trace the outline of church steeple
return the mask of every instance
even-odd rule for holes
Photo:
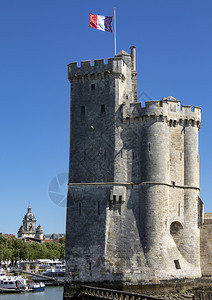
[[[27,208],[27,212],[24,216],[23,220],[23,224],[20,228],[18,232],[18,238],[22,238],[29,237],[42,240],[43,238],[43,233],[40,226],[37,231],[36,224],[36,219],[34,215],[31,210],[30,201]]]

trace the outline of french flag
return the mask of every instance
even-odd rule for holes
[[[112,21],[112,17],[105,16],[101,15],[96,15],[89,13],[90,17],[90,27],[104,31],[111,32],[112,32],[112,24],[111,26]]]

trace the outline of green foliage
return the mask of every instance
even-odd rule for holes
[[[10,237],[6,238],[0,235],[0,260],[11,260],[13,264],[19,259],[22,260],[26,260],[31,259],[29,260],[42,259],[64,259],[65,247],[65,238],[61,238],[59,242],[52,241],[44,243],[31,242],[25,242],[20,239],[14,237]]]

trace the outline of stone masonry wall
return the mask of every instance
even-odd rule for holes
[[[199,165],[198,132],[201,120],[201,110],[195,106],[193,112],[190,106],[180,106],[180,102],[172,97],[164,98],[160,101],[147,101],[144,107],[134,100],[137,94],[134,47],[130,55],[122,50],[106,64],[101,60],[96,60],[93,67],[89,62],[82,62],[80,69],[75,62],[69,65],[69,79],[71,83],[71,130],[69,182],[66,235],[67,278],[71,282],[120,282],[124,284],[136,284],[143,282],[176,278],[195,278],[201,276],[200,263],[199,194]]]

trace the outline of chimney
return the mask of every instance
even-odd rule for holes
[[[134,46],[129,47],[131,48],[131,69],[132,71],[136,71],[136,55],[135,51],[136,47]]]

